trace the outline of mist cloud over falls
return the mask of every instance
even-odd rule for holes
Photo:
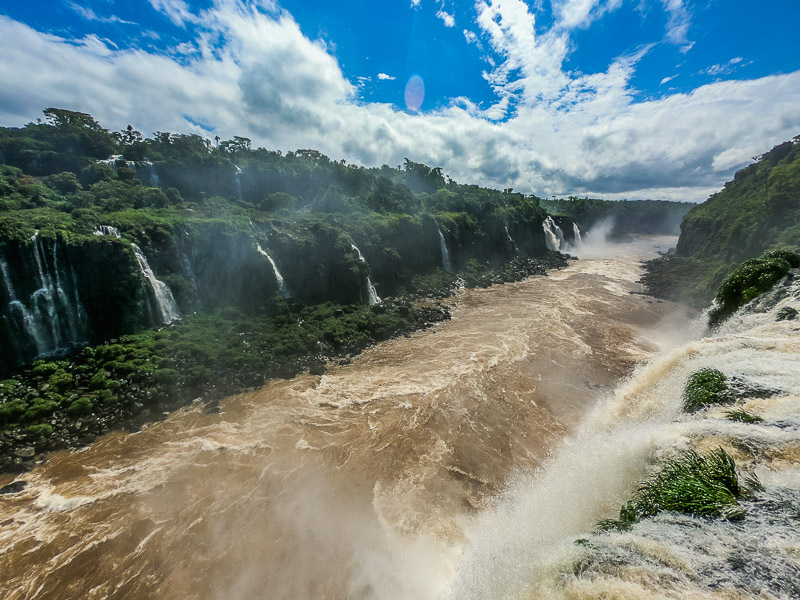
[[[485,48],[491,67],[483,74],[498,100],[487,109],[462,96],[439,109],[410,113],[390,104],[362,102],[356,85],[345,77],[333,47],[323,40],[306,37],[293,16],[272,1],[217,0],[210,8],[194,13],[183,1],[161,0],[150,4],[193,34],[193,41],[168,48],[120,47],[93,34],[78,40],[38,30],[7,17],[0,17],[0,47],[5,58],[0,65],[0,122],[17,126],[39,117],[42,107],[57,106],[89,112],[106,127],[122,130],[129,122],[145,133],[156,131],[194,132],[206,137],[246,135],[259,145],[286,150],[308,147],[364,165],[400,164],[405,157],[439,167],[458,180],[546,195],[567,193],[627,197],[703,200],[752,157],[797,134],[800,127],[800,71],[748,80],[719,81],[685,92],[643,100],[631,84],[639,62],[653,48],[647,45],[614,60],[603,72],[583,74],[565,69],[574,34],[622,3],[560,2],[554,23],[541,33],[529,6],[520,0],[478,1],[466,37]],[[664,40],[688,52],[688,13],[681,2],[654,3],[670,17]]]

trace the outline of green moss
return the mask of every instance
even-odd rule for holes
[[[686,412],[694,412],[708,405],[729,402],[725,375],[717,369],[709,368],[704,368],[691,375],[686,384],[683,395],[683,407]]]

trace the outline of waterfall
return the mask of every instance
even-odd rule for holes
[[[116,164],[118,160],[123,160],[122,155],[113,155],[108,158],[109,159],[101,160],[96,161],[100,164],[104,164],[111,167],[116,169]]]
[[[573,245],[575,247],[580,247],[583,243],[582,237],[580,229],[577,224],[573,221],[573,232],[574,236]]]
[[[132,243],[133,248],[142,274],[152,288],[156,304],[162,323],[167,324],[179,318],[180,314],[177,304],[168,286],[156,277],[142,251],[136,244]]]
[[[64,266],[59,264],[58,241],[54,241],[51,252],[45,246],[37,233],[32,237],[29,251],[35,268],[34,280],[37,288],[25,298],[18,295],[14,287],[9,266],[4,257],[0,257],[0,269],[7,298],[7,304],[3,312],[3,320],[7,325],[21,362],[37,357],[64,353],[76,345],[88,342],[88,319],[78,293],[76,276],[68,259]]]
[[[238,201],[243,202],[243,198],[241,186],[241,177],[242,171],[240,167],[236,166],[235,177],[235,182]]]
[[[142,182],[148,181],[150,186],[156,188],[160,188],[159,178],[154,164],[150,161],[139,161],[134,163],[137,176]]]
[[[381,302],[380,298],[377,294],[376,290],[368,275],[366,278],[365,285],[367,293],[368,300],[368,304],[372,306]],[[360,261],[367,264],[367,262],[358,248],[358,247],[353,244],[352,243],[351,247],[357,254]]]
[[[108,235],[118,238],[122,237],[119,231],[116,227],[104,225],[99,225],[93,233],[98,236],[103,236]]]
[[[450,255],[445,238],[443,232],[439,228],[438,233],[440,242],[440,246],[442,258],[442,267],[445,271],[449,272],[453,272],[452,265]]]
[[[280,294],[285,298],[291,298],[291,293],[273,258],[262,248],[260,244],[257,247],[257,251],[265,257],[267,258],[271,265],[278,284]]]
[[[545,239],[548,250],[555,251],[559,251],[564,243],[563,232],[549,215],[543,222],[543,228],[545,235]]]

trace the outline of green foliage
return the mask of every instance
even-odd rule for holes
[[[668,272],[658,269],[666,282],[655,290],[671,289],[673,298],[682,296],[684,290],[692,294],[691,301],[706,305],[713,297],[722,279],[731,272],[732,268],[743,261],[760,255],[769,261],[786,256],[781,252],[762,256],[762,252],[771,248],[800,249],[800,147],[800,135],[791,141],[781,144],[758,158],[756,162],[736,173],[733,180],[725,184],[724,189],[690,211],[681,225],[681,234],[677,247],[677,258],[683,260],[690,259],[697,268]],[[716,276],[709,277],[708,272],[716,272]]]
[[[743,518],[744,512],[736,500],[748,491],[740,484],[733,458],[723,450],[719,448],[703,456],[695,451],[689,451],[679,458],[671,462],[651,479],[641,484],[634,498],[633,507],[639,518],[653,516],[662,511],[677,511],[695,516],[712,517],[722,517],[731,520]]]
[[[740,422],[750,424],[760,423],[764,421],[764,419],[756,415],[754,415],[744,410],[738,409],[740,410],[732,410],[726,411],[725,415],[728,420],[736,422]]]
[[[683,398],[683,407],[686,412],[694,412],[708,405],[729,402],[725,375],[717,369],[705,368],[694,373],[690,376],[684,389]]]
[[[602,521],[597,527],[602,530],[626,530],[641,519],[654,516],[663,511],[674,511],[698,517],[721,517],[728,520],[744,519],[745,512],[737,500],[751,497],[757,491],[763,489],[755,475],[749,475],[741,482],[737,473],[734,459],[721,447],[706,454],[701,454],[693,450],[688,451],[668,463],[650,478],[640,484],[633,498],[621,508],[619,519]]]
[[[90,397],[86,396],[82,396],[71,403],[67,408],[67,413],[74,417],[78,417],[87,415],[91,413],[93,408],[93,403]]]
[[[709,324],[714,327],[725,320],[738,309],[768,290],[776,283],[786,276],[793,264],[800,264],[800,256],[791,252],[781,251],[768,251],[759,258],[749,259],[737,267],[735,271],[725,278],[719,288],[715,297],[716,305],[709,313]]]
[[[38,424],[36,425],[32,425],[27,428],[27,431],[30,436],[36,438],[45,439],[51,436],[53,432],[52,426],[48,424]]]

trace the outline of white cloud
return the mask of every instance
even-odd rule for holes
[[[450,28],[455,26],[455,20],[454,16],[441,9],[435,15],[440,18],[444,23],[446,27]]]
[[[675,74],[675,75],[665,77],[660,81],[659,85],[663,85],[673,80],[679,76],[679,74]]]
[[[687,52],[694,46],[694,42],[688,41],[688,33],[691,23],[691,16],[684,0],[661,0],[669,17],[667,25],[667,39],[672,43],[681,47],[682,52]]]
[[[188,23],[192,23],[197,22],[197,17],[191,11],[187,3],[182,0],[148,0],[151,5],[155,10],[164,14],[177,26],[183,26]]]
[[[557,26],[564,29],[568,29],[583,28],[589,26],[591,22],[601,17],[605,14],[613,11],[619,8],[622,4],[622,0],[554,0],[552,3],[553,14],[557,17]]]
[[[38,31],[0,15],[0,124],[16,126],[37,118],[44,107],[56,106],[89,112],[105,126],[120,130],[130,123],[142,132],[171,131],[209,135],[203,128],[186,121],[210,124],[222,139],[244,134],[259,145],[285,150],[313,147],[334,158],[367,165],[400,164],[405,157],[439,167],[459,181],[546,195],[569,193],[616,198],[653,197],[702,200],[731,176],[734,169],[800,131],[800,71],[748,81],[713,82],[686,94],[674,94],[639,102],[628,83],[648,46],[615,60],[605,72],[577,76],[562,69],[570,40],[565,29],[535,35],[534,17],[520,0],[480,1],[476,20],[497,64],[485,73],[497,96],[487,109],[461,97],[438,111],[412,115],[387,104],[358,102],[355,85],[347,80],[325,42],[307,39],[291,16],[279,10],[266,11],[229,0],[219,0],[211,10],[185,17],[184,23],[196,22],[200,32],[193,45],[178,57],[133,49],[119,49],[95,36],[73,41]]]
[[[85,20],[99,22],[137,25],[134,22],[121,19],[121,18],[115,15],[108,17],[100,17],[89,7],[84,7],[71,1],[69,4],[70,8],[82,16]]]
[[[734,57],[725,63],[709,66],[698,73],[713,76],[714,77],[731,73],[737,68],[751,64],[752,63],[744,63],[742,57]]]
[[[392,80],[390,81],[396,80],[396,77],[382,72],[377,74],[377,78],[380,80]]]

